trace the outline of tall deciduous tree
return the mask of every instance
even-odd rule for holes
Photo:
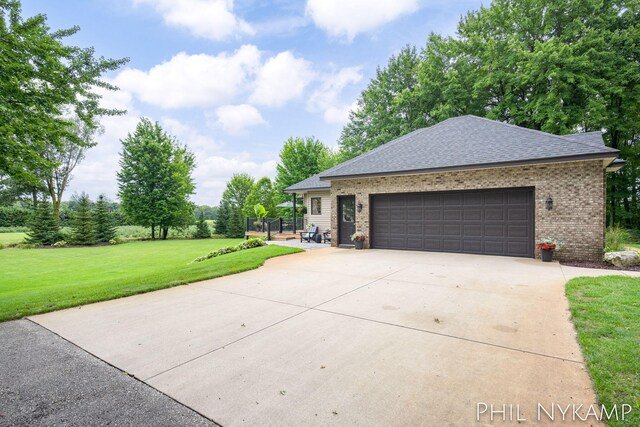
[[[96,145],[95,135],[102,130],[100,127],[88,126],[77,117],[73,121],[73,131],[83,142],[82,146],[68,139],[64,139],[59,146],[49,143],[46,146],[43,156],[53,167],[42,171],[39,175],[43,175],[43,185],[47,190],[52,202],[54,213],[54,218],[59,224],[60,214],[60,206],[63,195],[71,180],[73,171],[78,164],[85,158],[86,150]]]
[[[318,139],[311,137],[305,138],[290,138],[285,142],[280,154],[280,159],[276,167],[277,174],[275,181],[275,186],[279,200],[284,200],[286,196],[283,195],[282,190],[292,185],[316,174],[332,166],[336,159],[332,152],[321,142]]]
[[[0,116],[0,153],[0,173],[6,174],[22,182],[36,184],[41,180],[36,172],[51,169],[55,164],[43,156],[48,143],[60,149],[66,141],[82,147],[86,143],[74,132],[73,122],[63,115],[65,109],[72,108],[79,119],[88,127],[97,127],[96,118],[102,115],[119,114],[123,111],[106,109],[100,106],[100,97],[95,88],[114,90],[118,88],[100,79],[104,72],[117,69],[129,59],[115,60],[95,57],[94,49],[66,45],[63,41],[79,31],[78,27],[51,32],[44,15],[38,15],[26,19],[22,19],[20,2],[16,0],[0,0]]]
[[[191,175],[195,166],[195,159],[191,152],[162,130],[159,124],[143,118],[137,126],[135,131],[122,141],[122,148],[120,164],[121,168],[117,175],[119,190],[118,194],[122,202],[122,208],[126,214],[134,223],[151,228],[153,239],[156,235],[156,229],[161,230],[161,238],[166,239],[169,227],[181,227],[193,223],[193,205],[188,198],[196,189]]]
[[[246,199],[243,209],[243,213],[245,217],[254,217],[254,209],[255,205],[262,205],[266,211],[266,216],[272,218],[276,216],[275,196],[273,186],[269,177],[263,177],[254,184]]]
[[[431,125],[453,116],[474,114],[533,129],[559,134],[602,130],[607,145],[620,149],[628,164],[622,171],[609,175],[607,192],[609,221],[635,227],[640,223],[640,120],[640,0],[549,0],[493,0],[489,6],[469,13],[459,21],[457,38],[431,35],[419,56],[412,47],[391,58],[386,68],[380,70],[359,98],[359,107],[351,116],[341,135],[340,150],[343,158],[351,158],[420,127]]]

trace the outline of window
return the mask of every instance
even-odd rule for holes
[[[321,198],[319,197],[313,197],[309,200],[311,200],[311,214],[314,215],[321,215]]]

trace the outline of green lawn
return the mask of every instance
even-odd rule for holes
[[[10,233],[0,233],[0,245],[6,245],[18,243],[22,242],[26,236],[26,233],[20,232],[12,232]]]
[[[632,405],[631,417],[624,422],[609,421],[608,426],[640,426],[640,278],[632,278],[616,276],[604,277],[579,277],[568,282],[566,290],[574,323],[578,332],[578,338],[600,402],[608,407],[618,404],[618,408],[625,403]]]
[[[23,317],[32,314],[46,312],[68,307],[140,293],[205,279],[227,275],[259,267],[269,258],[301,251],[296,248],[271,245],[229,254],[198,263],[188,264],[195,258],[221,247],[239,243],[240,239],[206,239],[193,240],[144,241],[104,247],[10,250],[0,250],[0,321]]]

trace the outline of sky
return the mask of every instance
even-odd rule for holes
[[[115,201],[117,193],[116,177],[121,140],[134,130],[141,116],[151,118],[195,153],[197,165],[194,175],[196,192],[191,199],[198,204],[217,205],[226,183],[235,172],[247,172],[257,179],[263,176],[275,177],[275,168],[282,145],[289,137],[314,136],[327,145],[335,147],[343,127],[361,92],[375,74],[376,67],[385,65],[390,57],[408,44],[423,47],[430,32],[454,36],[460,16],[480,7],[481,2],[474,0],[94,0],[23,0],[23,17],[45,14],[53,31],[78,25],[81,30],[65,42],[83,47],[93,46],[98,56],[131,59],[123,68],[105,75],[105,79],[121,88],[118,92],[103,92],[103,106],[128,110],[126,115],[102,118],[104,132],[96,138],[98,145],[88,151],[86,158],[76,169],[65,198],[85,190],[93,199],[102,192]]]

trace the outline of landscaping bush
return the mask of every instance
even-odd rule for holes
[[[224,247],[210,253],[204,256],[196,258],[191,262],[199,262],[226,254],[257,247],[266,245],[265,241],[261,238],[253,238],[245,241],[237,245]]]
[[[605,252],[611,252],[620,251],[624,250],[627,244],[630,243],[631,238],[631,234],[628,230],[618,226],[613,226],[608,228],[607,227],[605,238]]]

